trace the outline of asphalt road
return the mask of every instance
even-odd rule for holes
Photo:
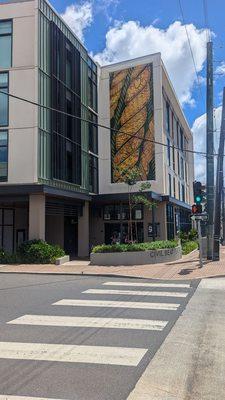
[[[0,399],[22,399],[22,395],[31,398],[85,400],[126,400],[155,353],[162,343],[194,293],[199,282],[181,281],[177,282],[118,278],[23,275],[0,274]],[[142,286],[147,283],[152,285]]]

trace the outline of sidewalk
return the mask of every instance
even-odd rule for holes
[[[224,313],[225,301],[224,291],[225,289],[225,278],[219,278],[211,280],[202,280],[195,293],[173,328],[139,380],[131,394],[129,395],[127,400],[220,400],[225,398],[225,346],[224,333],[225,317]]]
[[[199,279],[211,277],[225,276],[225,248],[221,247],[221,258],[219,262],[206,262],[203,268],[199,268],[198,253],[197,251],[193,252],[189,255],[185,256],[180,260],[176,262],[163,264],[154,264],[135,266],[91,266],[88,261],[82,261],[78,260],[70,262],[60,266],[50,265],[0,265],[0,273],[29,273],[77,275],[107,275],[122,276],[140,278],[171,280],[188,279]]]

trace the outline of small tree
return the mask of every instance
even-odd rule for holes
[[[132,219],[132,213],[134,208],[139,204],[141,204],[151,210],[157,205],[149,199],[146,191],[151,189],[151,184],[148,182],[142,182],[139,189],[138,193],[133,193],[134,186],[137,182],[141,181],[141,171],[137,167],[131,169],[118,167],[120,175],[123,179],[124,183],[128,185],[128,201],[129,209],[128,232],[128,241],[134,242],[133,232]],[[137,224],[135,220],[136,234],[137,239]]]

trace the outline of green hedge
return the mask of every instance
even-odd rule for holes
[[[34,240],[28,241],[23,243],[18,249],[16,254],[10,254],[4,251],[5,250],[0,250],[0,264],[12,264],[16,263],[31,264],[44,264],[55,263],[56,259],[65,255],[65,251],[56,245],[51,245],[44,241],[40,240]]]
[[[102,253],[123,252],[133,252],[138,251],[155,250],[160,249],[173,248],[177,247],[178,243],[177,241],[157,241],[153,242],[140,243],[126,244],[122,244],[106,245],[104,244],[96,246],[92,249],[93,254],[94,253]]]
[[[194,241],[187,241],[182,243],[182,254],[185,255],[186,255],[195,250],[198,248],[198,243]]]

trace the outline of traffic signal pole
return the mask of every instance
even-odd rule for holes
[[[215,197],[214,228],[214,232],[213,253],[213,260],[219,260],[220,246],[221,223],[221,201],[223,194],[223,162],[224,154],[225,132],[225,87],[223,90],[223,98],[222,117],[220,135],[219,147],[218,154],[217,167],[216,186]]]
[[[212,45],[211,41],[207,43],[207,121],[206,144],[207,155],[206,159],[207,161],[206,176],[207,198],[207,211],[208,215],[207,230],[207,259],[211,260],[213,257],[213,251],[214,217],[214,158],[213,154],[214,150],[214,146],[213,107],[213,66]]]

